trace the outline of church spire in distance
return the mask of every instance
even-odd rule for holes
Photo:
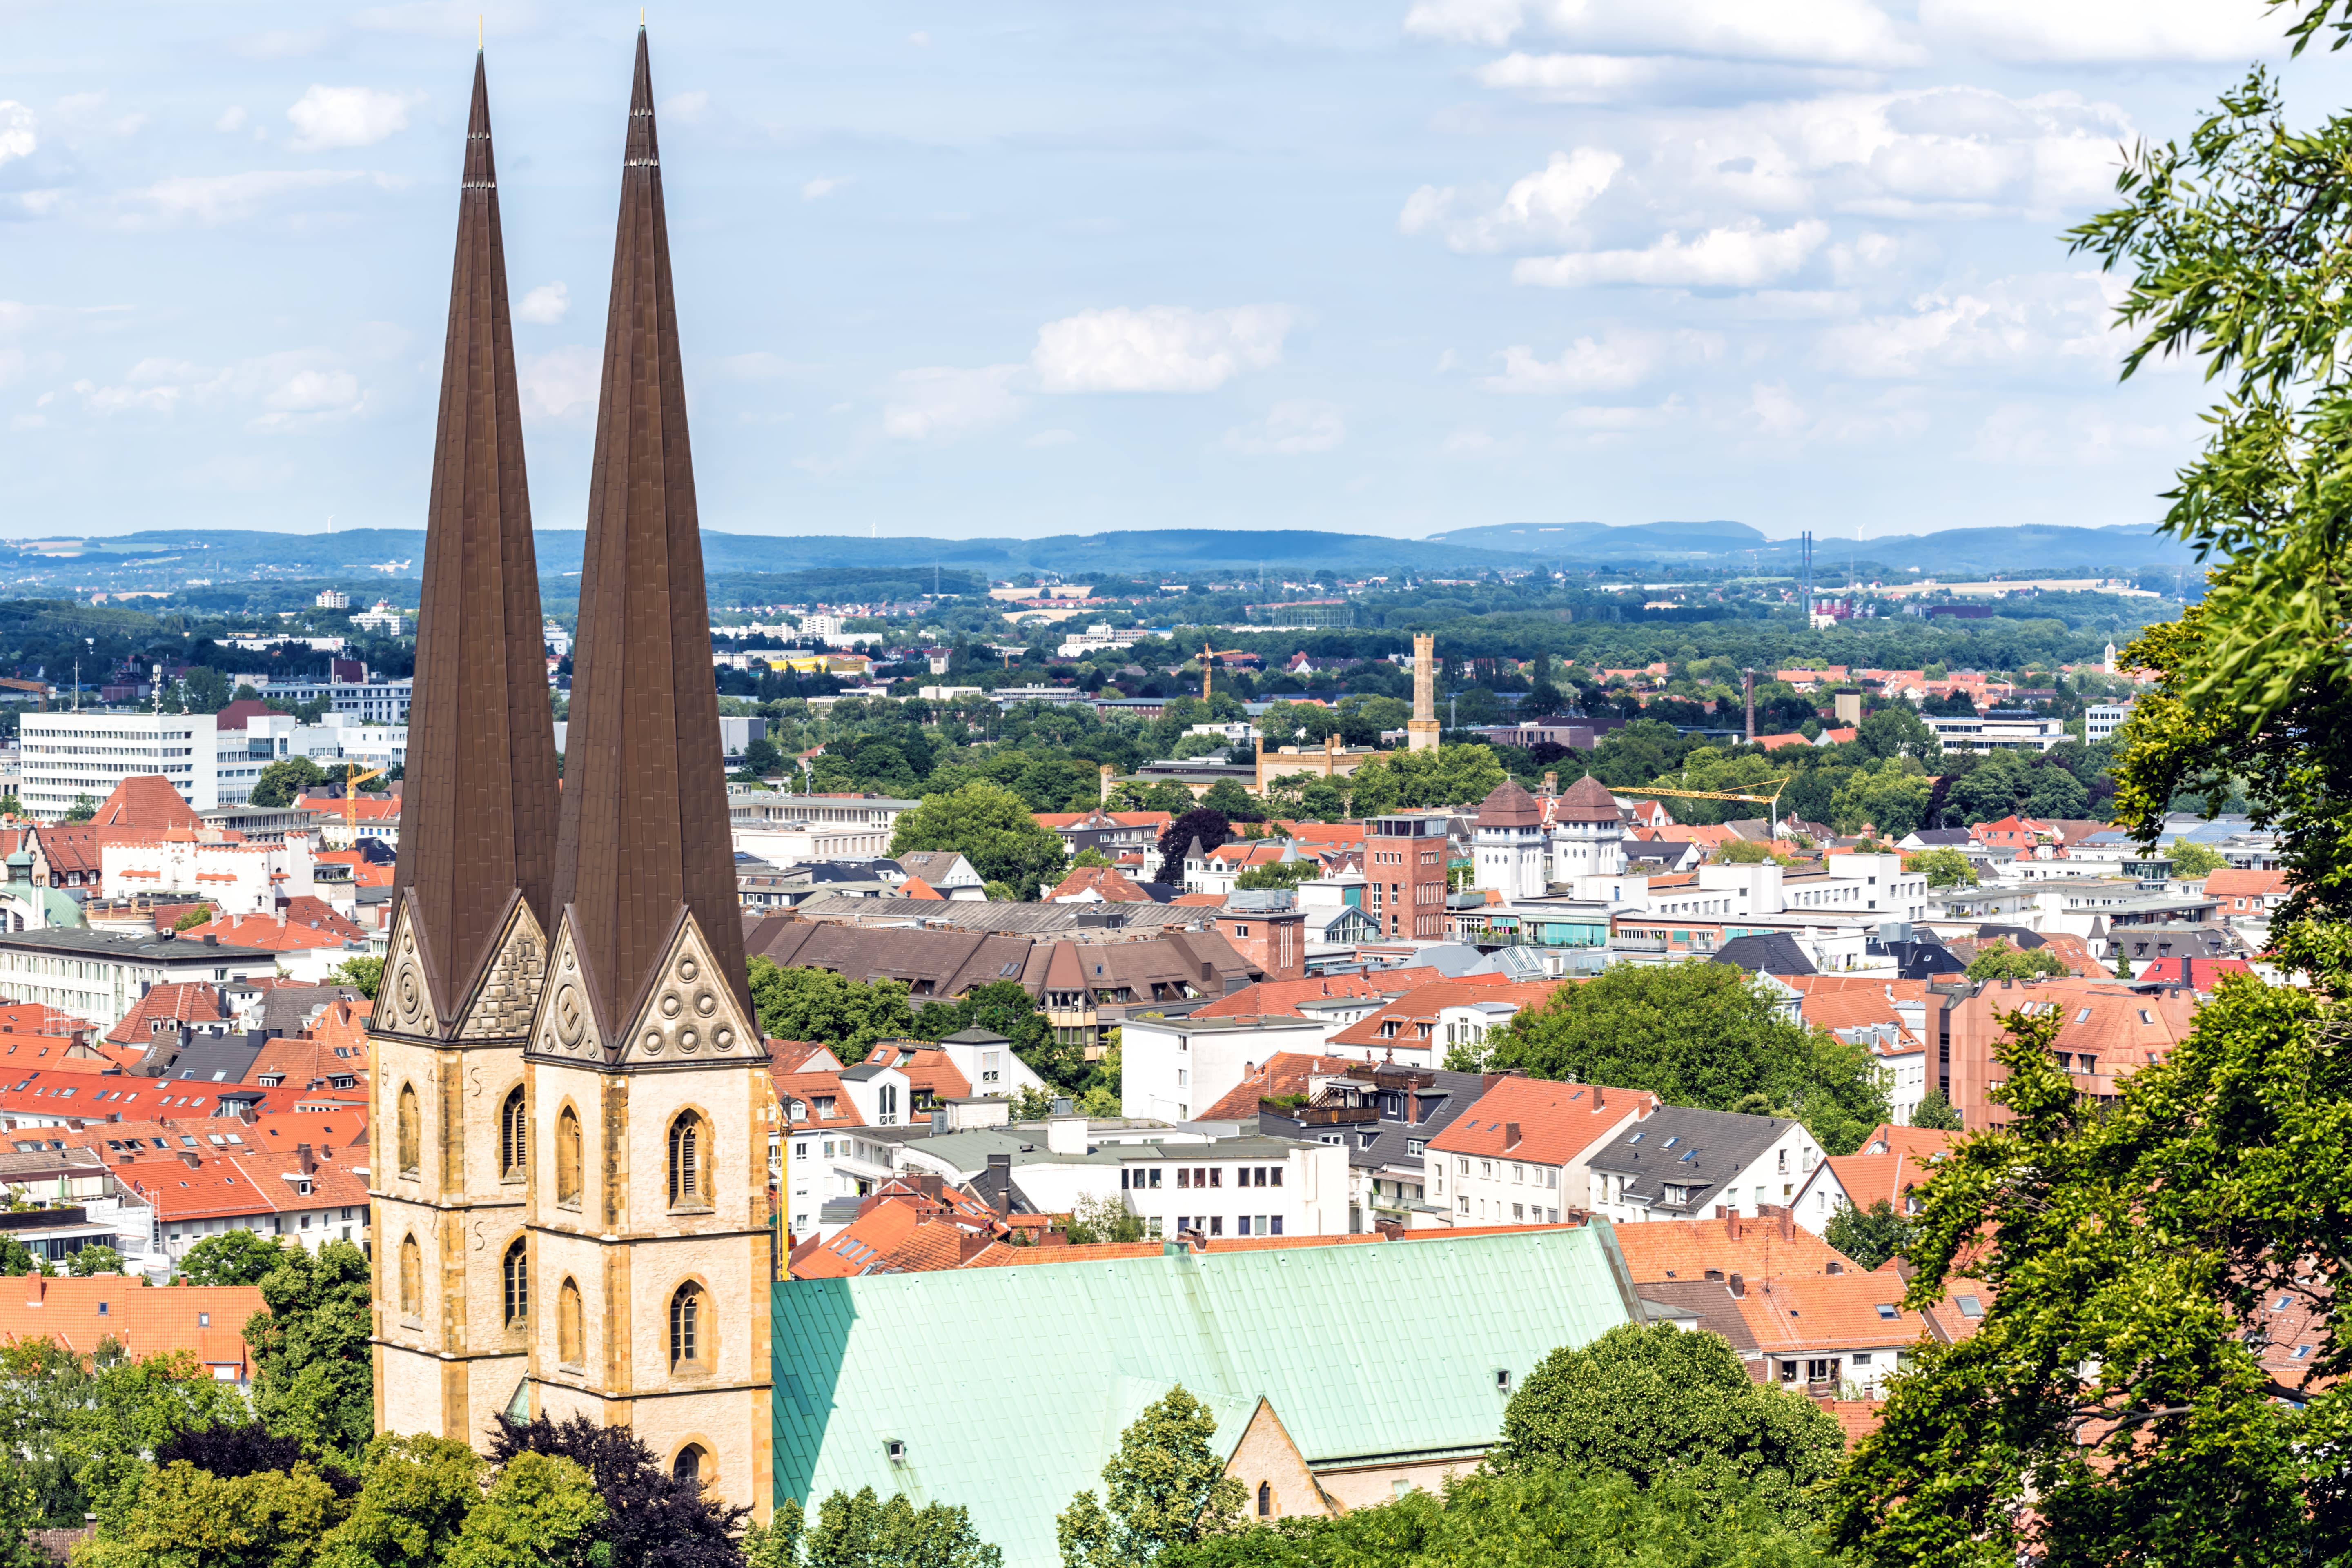
[[[646,993],[683,915],[691,912],[723,981],[750,1012],[654,109],[646,35],[637,39],[593,454],[555,876],[556,906],[570,921],[583,973],[606,1027],[623,1028]]]
[[[543,930],[551,925],[558,788],[542,628],[483,58],[478,51],[464,164],[425,542],[415,681],[402,800],[403,828],[394,880],[442,1018],[452,1016],[499,937],[510,901],[519,892]]]

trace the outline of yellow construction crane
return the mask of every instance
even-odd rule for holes
[[[383,773],[387,770],[380,768],[348,776],[344,782],[343,814],[346,821],[347,836],[352,841],[348,847],[356,847],[356,798],[359,785]]]
[[[1202,689],[1201,700],[1205,704],[1211,698],[1211,679],[1214,666],[1213,661],[1217,658],[1232,656],[1244,656],[1252,651],[1240,649],[1218,650],[1204,647],[1199,655],[1202,667]]]
[[[1777,800],[1793,775],[1759,781],[1748,786],[1748,790],[1762,790],[1766,785],[1773,786],[1769,795],[1739,792],[1712,792],[1648,786],[1613,788],[1612,793],[1666,796],[1671,797],[1746,802],[1768,805],[1770,837],[1777,839]]]

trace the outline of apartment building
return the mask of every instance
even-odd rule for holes
[[[1720,1208],[1756,1218],[1767,1206],[1787,1206],[1822,1156],[1809,1131],[1797,1121],[1681,1107],[1662,1107],[1586,1156],[1591,1174],[1587,1207],[1616,1223],[1697,1218]]]
[[[1428,1143],[1425,1170],[1428,1202],[1454,1226],[1553,1223],[1583,1205],[1593,1184],[1589,1160],[1593,1151],[1622,1130],[1659,1111],[1655,1095],[1594,1085],[1513,1078],[1496,1082]]]
[[[1451,813],[1402,813],[1370,818],[1366,824],[1362,870],[1366,880],[1364,911],[1381,924],[1381,934],[1389,938],[1438,942],[1444,938]]]
[[[1925,716],[1923,721],[1938,737],[1947,751],[1988,753],[2000,751],[2045,752],[2068,739],[2064,721],[2034,711],[1990,710],[1979,715],[1965,717]]]
[[[115,713],[69,710],[20,715],[21,807],[39,821],[56,822],[74,811],[78,804],[94,805],[106,800],[125,779],[144,773],[164,777],[191,808],[201,812],[219,805],[216,718],[210,714]]]

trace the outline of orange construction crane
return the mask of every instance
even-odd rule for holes
[[[1218,650],[1204,647],[1199,655],[1202,667],[1202,689],[1201,700],[1205,704],[1211,698],[1211,678],[1214,668],[1213,661],[1216,658],[1233,656],[1245,656],[1252,651],[1240,649]]]
[[[357,794],[359,784],[383,774],[387,770],[380,768],[348,776],[344,782],[343,814],[346,821],[347,836],[352,841],[350,847],[356,847]]]

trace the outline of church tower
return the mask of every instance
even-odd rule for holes
[[[734,869],[646,39],[637,41],[590,492],[564,780],[552,882],[555,922],[545,984],[530,1037],[530,1405],[534,1413],[629,1426],[663,1463],[767,1518],[771,1500],[769,1289],[773,1272],[761,1037],[751,1008]]]
[[[1441,727],[1434,714],[1436,668],[1433,634],[1416,634],[1413,638],[1413,709],[1407,724],[1409,751],[1436,750],[1440,745]]]
[[[478,1442],[521,1386],[530,1349],[524,1047],[541,986],[555,865],[558,785],[484,67],[478,54],[467,142],[426,532],[415,681],[386,968],[372,1022],[374,1402],[379,1429]]]

